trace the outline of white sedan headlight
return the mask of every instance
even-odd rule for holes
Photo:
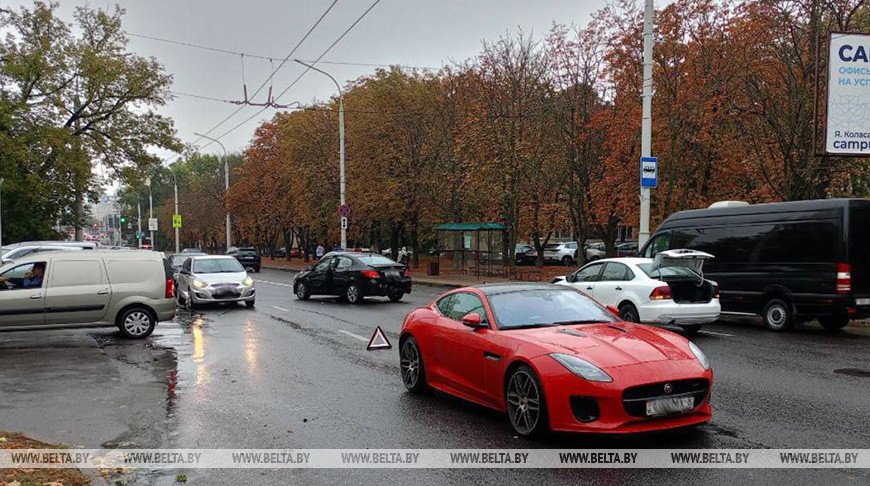
[[[612,378],[605,372],[591,363],[578,357],[560,353],[551,353],[548,355],[557,361],[574,374],[586,380],[596,382],[612,382]]]
[[[693,343],[694,342],[689,341],[688,343],[691,351],[695,356],[703,367],[705,369],[710,369],[710,363],[705,355],[698,346]]]
[[[199,280],[195,279],[194,279],[191,284],[193,287],[198,288],[203,288],[207,286],[207,284]]]
[[[250,277],[246,277],[243,283],[244,286],[248,286],[249,287],[254,285],[254,280]]]

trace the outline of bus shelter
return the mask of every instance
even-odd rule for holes
[[[445,223],[436,227],[436,234],[439,253],[438,257],[439,267],[446,273],[452,273],[479,276],[502,276],[507,274],[507,230],[505,226],[499,223]]]

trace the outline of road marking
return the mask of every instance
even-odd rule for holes
[[[283,283],[257,279],[255,279],[255,282],[285,287],[292,287],[292,284]]]
[[[273,305],[272,307],[281,311],[286,312],[292,312],[288,309],[282,308],[283,307],[275,306]]]
[[[340,332],[354,338],[367,343],[369,342],[369,339],[346,330],[339,330],[339,332]]]
[[[734,335],[732,334],[724,333],[713,331],[706,330],[702,330],[698,332],[704,334],[721,336],[726,337],[734,337]]]

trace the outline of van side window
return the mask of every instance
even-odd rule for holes
[[[84,261],[72,261],[56,260],[53,266],[51,283],[52,287],[68,287],[86,285],[100,285],[103,281],[103,273],[101,267],[100,262],[94,260]]]
[[[645,249],[643,256],[647,258],[653,258],[656,254],[669,249],[670,237],[669,233],[664,233],[655,235]]]
[[[42,287],[46,268],[46,262],[37,262],[20,265],[12,268],[0,275],[0,290],[36,289]]]

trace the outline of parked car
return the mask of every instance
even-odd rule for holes
[[[643,248],[642,255],[649,258],[669,248],[689,248],[713,254],[717,257],[705,267],[706,275],[718,282],[721,288],[721,303],[723,314],[761,315],[767,328],[776,331],[788,330],[798,321],[816,318],[827,329],[842,329],[852,319],[870,316],[870,199],[830,199],[753,205],[746,204],[678,212],[666,219]]]
[[[250,247],[240,247],[242,248],[237,248],[228,253],[228,255],[235,257],[243,267],[247,270],[255,272],[260,272],[261,266],[261,257],[256,248]]]
[[[286,258],[286,249],[283,247],[279,247],[275,249],[273,254],[275,259],[276,258]]]
[[[293,292],[299,300],[306,300],[313,295],[338,295],[352,304],[361,303],[366,296],[387,296],[392,302],[398,302],[404,295],[411,292],[412,285],[410,269],[382,255],[347,252],[330,252],[312,267],[296,274],[293,284]]]
[[[255,281],[249,276],[238,260],[231,256],[209,255],[201,256],[193,256],[184,262],[178,276],[177,302],[179,306],[192,307],[199,304],[210,303],[231,303],[244,302],[248,309],[255,306]]]
[[[81,251],[82,247],[72,246],[50,245],[25,245],[23,246],[18,246],[4,251],[0,257],[0,263],[8,263],[27,256],[39,253],[61,251]]]
[[[594,243],[590,243],[585,245],[586,257],[587,262],[595,261],[605,257],[606,255],[606,245],[602,242],[598,242]]]
[[[186,248],[182,249],[181,253],[203,254],[202,250],[198,248]]]
[[[623,322],[606,308],[572,288],[547,284],[511,283],[468,287],[449,291],[425,307],[412,311],[404,320],[399,341],[400,372],[405,388],[414,393],[431,388],[507,413],[511,428],[521,436],[539,436],[549,432],[634,433],[697,425],[711,420],[710,391],[713,378],[711,367],[703,352],[687,338],[663,329]]]
[[[627,242],[616,245],[616,257],[631,257],[638,256],[638,242]]]
[[[129,338],[144,338],[151,334],[158,322],[172,319],[175,311],[172,274],[168,263],[159,252],[78,251],[57,251],[32,254],[0,267],[0,331],[80,327],[101,324],[118,327],[122,335]]]
[[[303,256],[301,249],[297,248],[292,248],[290,252],[290,258],[302,258]]]
[[[563,265],[568,266],[576,262],[578,245],[577,242],[571,241],[572,242],[556,243],[547,244],[544,249],[544,260],[547,262],[555,262]]]
[[[522,265],[532,265],[536,263],[537,259],[537,252],[532,245],[524,244],[519,244],[515,246],[515,264],[519,266]]]
[[[645,258],[631,258],[603,259],[586,265],[572,274],[554,279],[554,283],[573,287],[585,293],[604,305],[616,308],[621,319],[630,322],[681,326],[689,335],[697,333],[704,324],[716,321],[721,316],[717,284],[703,277],[703,263],[713,255],[692,250],[669,250],[658,254],[655,259]]]
[[[183,266],[184,262],[193,256],[203,256],[207,254],[201,253],[188,252],[186,253],[183,252],[178,254],[172,255],[169,259],[171,269],[173,273],[173,278],[175,287],[174,297],[177,297],[178,281],[178,276]]]

